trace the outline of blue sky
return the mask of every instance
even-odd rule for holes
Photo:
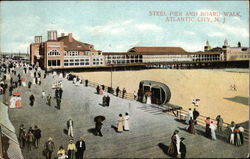
[[[78,40],[95,45],[96,50],[109,51],[126,51],[130,48],[136,46],[177,46],[182,47],[188,51],[195,51],[202,50],[206,40],[208,40],[212,46],[222,46],[225,38],[229,40],[229,45],[235,46],[239,40],[243,46],[249,46],[249,19],[248,14],[249,10],[247,1],[214,1],[210,2],[206,1],[158,1],[154,2],[148,1],[129,1],[125,2],[121,1],[84,1],[75,1],[71,2],[67,1],[44,1],[38,2],[25,1],[23,2],[0,2],[1,8],[1,23],[0,27],[1,31],[1,51],[14,52],[27,52],[30,43],[34,41],[34,35],[42,35],[44,41],[47,40],[47,30],[58,30],[58,36],[62,33],[73,33],[73,36]],[[225,23],[213,22],[166,22],[166,16],[149,16],[149,11],[163,11],[167,14],[173,11],[186,12],[194,11],[199,13],[206,11],[214,11],[222,13],[219,18],[223,19],[223,12],[240,12],[240,16],[226,17]]]

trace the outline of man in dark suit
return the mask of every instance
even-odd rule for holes
[[[106,97],[106,103],[108,107],[110,103],[110,98],[108,94]]]
[[[86,151],[85,143],[82,136],[81,138],[80,136],[80,141],[79,139],[76,143],[76,148],[77,150],[76,155],[76,159],[83,159],[84,153],[85,149]]]

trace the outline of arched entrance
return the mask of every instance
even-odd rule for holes
[[[138,100],[141,102],[149,104],[148,103],[148,98],[150,98],[151,105],[152,104],[156,104],[160,105],[168,103],[171,97],[171,93],[169,87],[163,83],[153,81],[145,80],[143,81],[141,81],[139,85],[138,96]]]

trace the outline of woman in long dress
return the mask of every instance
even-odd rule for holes
[[[228,139],[229,143],[234,145],[235,141],[234,143],[234,132],[235,126],[234,122],[231,122],[230,129],[230,133]]]
[[[213,125],[213,121],[212,120],[210,124],[211,134],[212,140],[216,140],[216,136],[215,132],[216,128],[214,124]]]
[[[237,124],[234,130],[235,136],[234,134],[235,141],[235,145],[238,146],[242,145],[240,135],[240,130],[238,125]]]
[[[21,98],[19,95],[17,98],[16,96],[16,102],[15,105],[16,103],[16,108],[21,108],[22,107]]]
[[[175,130],[174,133],[171,138],[171,142],[167,151],[167,152],[170,156],[175,157],[177,156],[179,147],[180,141],[178,134],[179,131],[177,130]]]
[[[10,108],[15,108],[16,107],[16,103],[17,97],[16,96],[12,96],[10,99]]]
[[[205,121],[206,125],[205,133],[206,137],[211,138],[211,131],[210,126],[211,122],[210,117],[207,117]]]
[[[122,132],[123,130],[123,125],[124,117],[123,119],[122,114],[119,114],[119,116],[117,120],[118,122],[117,130],[118,132]]]
[[[147,96],[146,97],[146,104],[151,104],[151,96],[149,95]]]
[[[187,130],[187,131],[192,134],[195,134],[194,121],[192,118],[192,116],[189,121],[189,126]]]
[[[129,116],[127,112],[125,113],[124,122],[124,129],[125,131],[129,131],[129,123],[128,119],[129,121]]]

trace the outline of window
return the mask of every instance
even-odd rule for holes
[[[50,50],[52,51],[48,52],[48,56],[60,56],[60,53],[56,50]]]
[[[60,66],[60,60],[48,60],[48,66]]]

